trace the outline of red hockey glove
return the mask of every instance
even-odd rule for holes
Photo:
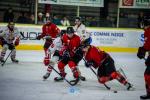
[[[44,60],[45,67],[46,66],[48,66],[50,62],[50,61],[49,57],[45,57]]]
[[[16,45],[14,46],[18,46],[19,45],[19,41],[20,41],[18,37],[17,39],[16,39],[14,44]]]

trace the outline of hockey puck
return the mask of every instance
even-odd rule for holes
[[[115,93],[117,93],[116,89],[114,92]]]

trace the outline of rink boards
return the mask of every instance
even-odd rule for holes
[[[143,45],[144,36],[143,34],[143,30],[139,29],[127,28],[95,28],[87,27],[87,31],[91,33],[92,41],[92,43],[91,44],[96,46],[106,51],[111,52],[136,52],[138,47],[142,45]],[[19,50],[42,50],[43,48],[42,44],[43,45],[45,40],[44,39],[38,40],[36,40],[36,38],[40,33],[41,35],[42,30],[42,26],[40,25],[30,25],[26,24],[20,25],[22,24],[16,24],[16,26],[21,34],[21,40],[20,45],[16,48]],[[0,30],[3,30],[3,27],[7,25],[5,24],[0,24]],[[57,26],[61,29],[66,29],[66,27]]]

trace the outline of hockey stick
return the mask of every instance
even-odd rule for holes
[[[62,76],[55,68],[51,66],[52,69],[60,76],[69,84],[69,85],[74,86],[79,82],[75,82],[73,81],[74,80],[70,81],[69,81],[64,77],[62,77]],[[74,82],[73,84],[70,82]]]
[[[11,54],[13,50],[11,50],[11,51],[8,55],[4,62],[0,65],[2,65],[2,68],[6,62],[8,58]]]

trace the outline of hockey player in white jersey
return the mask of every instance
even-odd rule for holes
[[[0,62],[4,62],[4,58],[7,50],[8,49],[12,51],[10,56],[12,61],[13,62],[18,63],[19,62],[16,58],[16,51],[15,46],[18,46],[19,44],[20,39],[20,35],[18,30],[15,26],[14,28],[15,25],[14,22],[10,21],[6,27],[4,28],[2,33],[0,33],[0,39],[2,47],[2,50],[0,56]]]
[[[45,66],[49,66],[47,68],[47,72],[46,73],[43,77],[43,80],[46,80],[50,75],[52,71],[52,67],[54,67],[54,65],[58,62],[60,58],[59,51],[60,50],[62,46],[62,42],[61,37],[65,32],[66,34],[65,30],[62,30],[60,34],[61,35],[56,38],[55,39],[51,45],[50,46],[48,50],[47,56],[44,58],[44,62]]]
[[[76,17],[75,20],[75,24],[74,29],[76,34],[80,37],[81,41],[85,41],[83,40],[90,38],[90,33],[88,32],[87,31],[85,26],[82,22],[80,17]]]

